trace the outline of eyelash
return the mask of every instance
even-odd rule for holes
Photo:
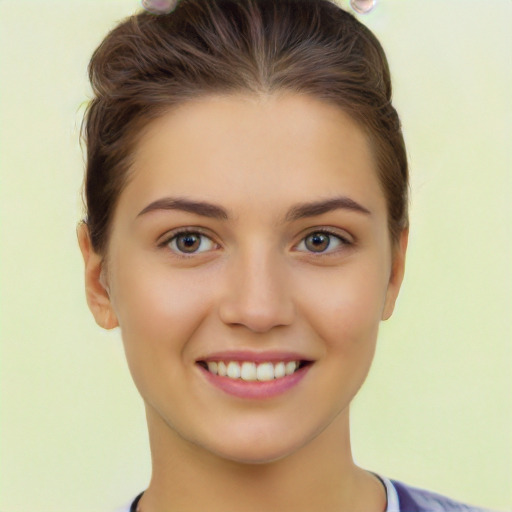
[[[347,248],[355,244],[347,238],[338,233],[333,231],[326,228],[319,228],[311,231],[302,238],[298,245],[305,244],[306,239],[311,236],[321,234],[329,236],[331,240],[331,238],[335,238],[340,242],[340,246]],[[326,252],[321,252],[307,251],[309,255],[313,255],[316,257],[327,257],[335,255],[340,251],[337,250]],[[330,240],[328,246],[330,246],[331,242]]]
[[[184,229],[180,228],[180,229],[172,232],[166,236],[164,240],[158,244],[158,247],[163,248],[167,248],[172,241],[183,235],[198,235],[207,238],[214,244],[218,246],[208,234],[197,228]],[[311,231],[304,236],[296,247],[305,242],[307,238],[313,235],[322,234],[335,238],[339,241],[341,246],[349,247],[355,244],[347,238],[337,233],[326,228],[319,228]],[[193,257],[200,253],[194,252],[186,253],[174,250],[169,248],[176,257],[185,259]],[[339,252],[335,250],[328,252],[300,251],[298,252],[306,252],[317,257],[323,257],[330,256]]]
[[[171,242],[181,236],[186,235],[198,235],[205,238],[209,239],[212,243],[218,246],[212,239],[210,236],[198,228],[193,228],[185,229],[181,228],[168,234],[162,242],[157,245],[161,248],[169,248],[175,257],[186,259],[192,257],[197,256],[198,252],[186,253],[174,250],[168,247]]]

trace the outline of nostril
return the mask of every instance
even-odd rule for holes
[[[269,331],[274,328],[290,325],[293,321],[294,315],[294,309],[292,304],[288,303],[284,300],[278,301],[256,303],[253,298],[253,302],[240,300],[237,302],[223,303],[219,311],[223,322],[232,326],[241,326],[246,328],[253,332],[262,333]]]

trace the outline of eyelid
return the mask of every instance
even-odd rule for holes
[[[344,231],[341,234],[339,229],[327,227],[318,227],[313,229],[309,229],[307,233],[303,235],[298,244],[294,246],[295,250],[301,244],[305,243],[306,238],[314,234],[325,234],[338,239],[342,248],[342,249],[319,252],[317,252],[306,250],[300,250],[297,252],[301,252],[318,257],[335,255],[345,248],[346,249],[351,247],[356,243],[353,237]]]
[[[221,245],[217,243],[212,235],[208,232],[203,229],[198,227],[191,226],[189,227],[183,227],[177,228],[168,232],[157,240],[157,246],[160,248],[167,248],[173,239],[180,235],[189,234],[196,234],[209,239],[217,248]],[[182,258],[190,258],[202,254],[212,251],[207,251],[191,253],[178,252],[173,250],[169,248],[169,251],[175,256]]]
[[[221,245],[215,239],[210,232],[202,228],[193,226],[187,226],[174,229],[161,236],[157,242],[158,248],[164,248],[168,246],[173,239],[182,234],[197,234],[206,237],[215,245],[217,250]],[[302,243],[304,243],[306,238],[316,233],[322,233],[336,238],[340,241],[340,245],[345,246],[347,249],[357,243],[351,235],[344,231],[340,232],[339,228],[323,227],[319,227],[310,229],[301,237],[300,242],[294,245],[294,250]],[[300,250],[299,252],[307,253],[316,257],[323,256],[327,256],[335,254],[340,251],[334,250],[315,253],[314,251],[304,251]],[[185,253],[179,252],[169,249],[176,257],[188,258],[212,251],[205,251],[197,253]]]

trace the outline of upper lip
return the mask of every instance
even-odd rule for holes
[[[253,362],[257,363],[270,362],[308,361],[312,361],[312,359],[307,357],[303,354],[287,351],[265,351],[257,352],[249,350],[234,350],[232,351],[224,351],[211,353],[197,359],[197,361],[212,362],[224,361]]]

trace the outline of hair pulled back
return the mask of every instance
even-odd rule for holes
[[[88,149],[84,188],[87,222],[94,250],[102,255],[106,252],[111,222],[118,198],[127,182],[135,145],[145,127],[154,119],[163,115],[175,106],[199,96],[245,92],[259,94],[287,91],[307,94],[340,107],[355,120],[368,135],[375,156],[379,178],[387,202],[389,231],[393,242],[408,224],[408,180],[407,159],[398,115],[392,105],[390,74],[384,51],[374,35],[354,17],[329,0],[181,0],[173,12],[162,15],[141,12],[124,20],[109,33],[94,53],[89,65],[89,75],[94,95],[86,110],[81,133]]]

